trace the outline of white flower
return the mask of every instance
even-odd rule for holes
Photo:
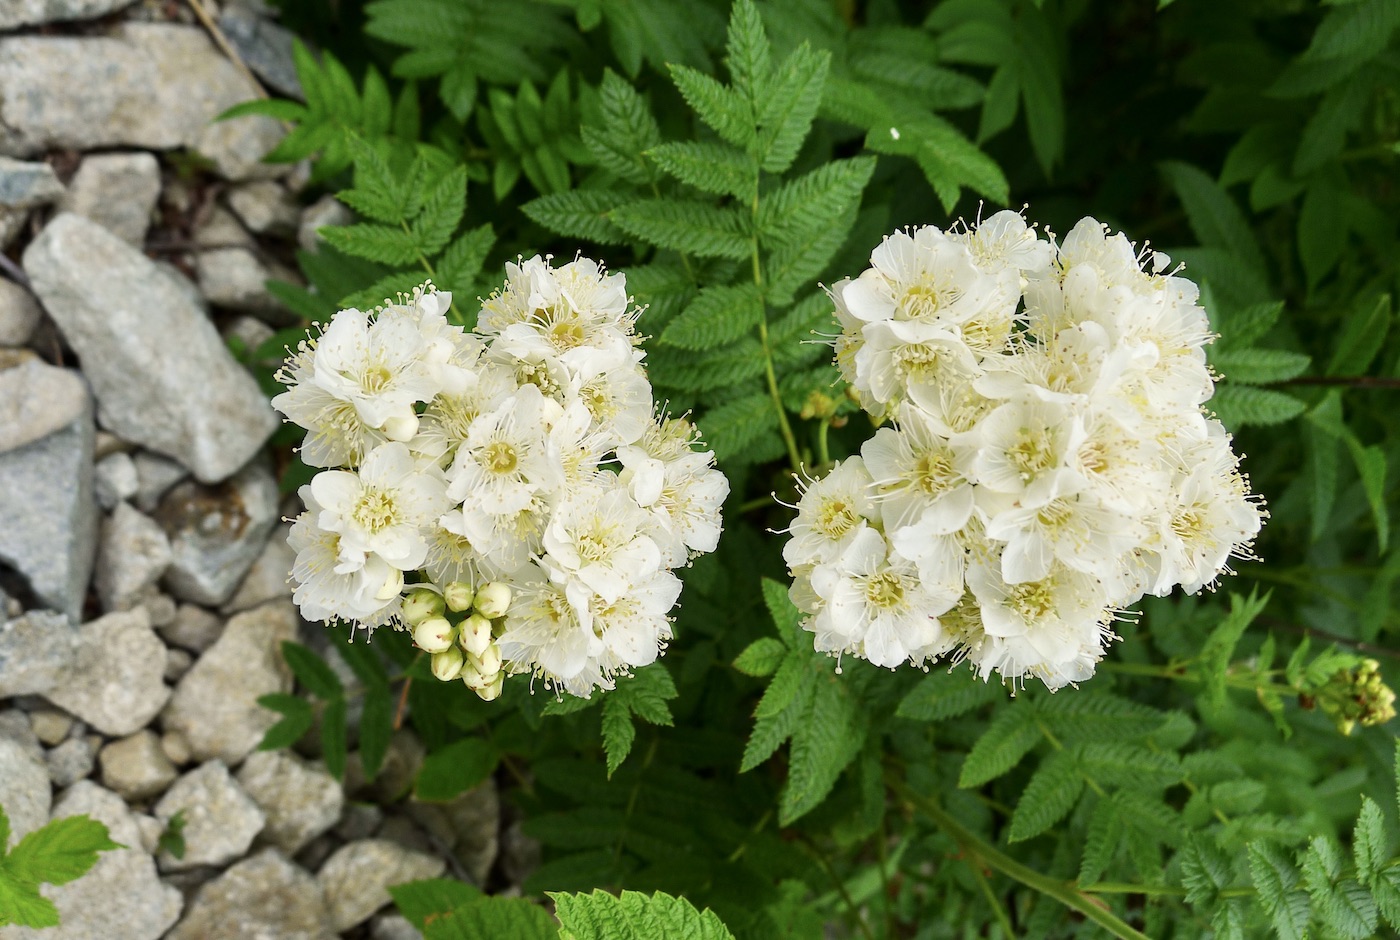
[[[630,361],[625,364],[594,375],[582,382],[578,389],[578,399],[587,409],[607,449],[633,444],[648,430],[652,423],[653,394],[651,386],[640,366]]]
[[[967,246],[932,226],[890,234],[871,254],[872,267],[844,289],[843,297],[850,313],[866,323],[888,320],[912,321],[928,325],[956,326],[985,309],[996,289],[995,279],[978,269]]]
[[[942,654],[950,647],[936,617],[951,608],[961,595],[960,587],[954,592],[936,593],[923,581],[913,563],[890,552],[883,536],[872,528],[862,529],[835,561],[817,566],[811,573],[812,589],[825,605],[805,626],[816,634],[817,650],[856,653],[876,665],[894,667],[907,660],[917,663]]]
[[[431,457],[452,459],[476,419],[497,409],[517,390],[514,375],[507,367],[481,359],[472,373],[473,378],[462,391],[455,393],[443,392],[429,401],[420,419],[418,433],[409,444],[414,451]]]
[[[438,517],[448,506],[444,483],[436,466],[418,464],[403,443],[391,442],[379,446],[366,457],[358,472],[324,471],[312,479],[309,489],[318,507],[317,526],[340,536],[340,568],[346,572],[362,566],[371,552],[404,572],[421,566],[427,554],[427,544],[420,529]]]
[[[296,554],[290,576],[294,584],[293,600],[307,621],[349,620],[371,624],[383,622],[397,605],[397,596],[385,600],[379,597],[382,587],[391,579],[395,569],[379,555],[367,555],[360,566],[341,571],[341,535],[322,529],[316,523],[317,509],[310,508],[295,520],[288,534],[288,544]],[[304,486],[303,497],[312,508],[316,503]]]
[[[546,405],[537,387],[526,385],[500,403],[496,409],[474,420],[448,471],[448,496],[466,506],[468,512],[477,511],[500,515],[519,512],[527,507],[537,492],[549,492],[558,484],[562,469],[550,459],[546,442]]]
[[[669,568],[685,564],[690,557],[715,551],[722,530],[721,507],[730,492],[729,480],[712,466],[713,453],[691,452],[661,465],[659,486],[653,499],[644,501],[636,495],[637,488],[628,487],[633,496],[648,512],[652,525],[647,531],[659,547],[664,565]]]
[[[314,382],[332,395],[353,405],[366,425],[380,429],[389,418],[414,416],[414,403],[430,400],[439,390],[426,364],[427,344],[413,319],[393,315],[371,321],[368,313],[351,309],[337,313],[316,343]]]
[[[989,490],[1036,502],[1043,502],[1055,494],[1064,478],[1072,474],[1068,467],[1069,457],[1083,433],[1075,414],[1067,404],[1024,397],[1005,402],[990,413],[973,429],[956,439],[959,449],[973,453],[967,474],[979,485]]]
[[[553,580],[567,586],[570,598],[581,604],[585,589],[594,593],[606,604],[613,604],[634,584],[651,577],[661,567],[661,554],[655,542],[645,533],[650,519],[614,475],[604,475],[611,483],[601,481],[568,494],[557,506],[543,537],[545,552],[543,564]]]
[[[382,430],[367,425],[352,401],[337,397],[315,382],[314,376],[316,352],[312,345],[304,340],[276,377],[289,388],[272,399],[272,405],[289,419],[309,431],[299,451],[300,458],[309,466],[326,468],[358,465],[369,451],[388,439]]]
[[[563,587],[550,581],[539,570],[531,570],[512,583],[512,601],[505,618],[505,629],[497,640],[502,657],[514,671],[534,672],[550,682],[564,687],[574,694],[584,695],[596,685],[612,688],[596,667],[596,658],[603,650],[602,640],[593,631],[591,612],[579,610],[566,595]]]
[[[782,550],[789,568],[834,561],[869,524],[877,518],[878,511],[872,496],[873,481],[861,457],[852,457],[836,464],[828,475],[807,485],[797,505],[797,517],[789,528],[790,538]]]
[[[906,404],[900,409],[897,428],[882,428],[861,447],[861,454],[873,480],[882,518],[888,532],[930,516],[931,531],[946,535],[960,530],[971,516],[974,502],[974,488],[958,468],[967,461],[958,457],[950,441],[938,432],[923,410]]]
[[[1103,504],[1091,494],[1082,478],[1066,473],[1056,494],[1040,502],[1026,500],[1007,508],[988,519],[985,528],[986,537],[1005,543],[1002,555],[1002,577],[1009,584],[1038,581],[1048,576],[1053,563],[1057,561],[1070,568],[1106,579],[1111,578],[1123,555],[1142,540],[1142,528],[1136,520]]]
[[[882,321],[865,326],[862,333],[864,342],[854,357],[856,386],[877,403],[894,405],[907,396],[920,403],[937,394],[940,387],[965,383],[982,373],[975,357],[959,333],[942,325],[899,321]]]

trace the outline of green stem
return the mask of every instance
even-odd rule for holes
[[[831,465],[828,438],[828,434],[831,424],[831,418],[823,418],[818,425],[817,438],[817,457],[820,468],[824,469]]]
[[[1180,897],[1186,894],[1185,888],[1168,885],[1152,885],[1132,883],[1105,882],[1084,886],[1078,886],[1070,883],[1071,887],[1082,893],[1099,894],[1132,894],[1150,897]],[[1218,897],[1246,897],[1255,895],[1255,889],[1249,887],[1228,888],[1219,892]]]
[[[415,251],[421,265],[431,281],[436,281],[436,276],[434,268],[421,251]],[[454,316],[456,322],[461,323],[461,315],[454,298],[450,305],[450,309]],[[401,219],[401,226],[405,234],[412,236],[412,232],[407,222]],[[434,285],[441,289],[441,285]]]
[[[869,940],[874,940],[873,934],[869,926],[861,915],[860,911],[843,882],[826,857],[808,838],[802,836],[802,841],[804,846],[835,885],[837,891],[862,934]]]
[[[974,865],[970,867],[975,880],[982,891],[999,924],[1009,940],[1017,935],[1004,906],[993,890],[989,881],[983,873],[980,867]]]
[[[769,340],[766,303],[757,231],[758,221],[759,197],[755,190],[751,205],[753,235],[751,239],[752,274],[754,282],[759,291],[760,303],[759,337],[764,358],[765,372],[768,389],[776,411],[782,436],[786,447],[791,468],[796,475],[802,472],[802,461],[778,386],[775,368]]]
[[[892,788],[906,801],[932,820],[936,825],[957,842],[966,854],[1009,877],[1079,913],[1122,940],[1151,940],[1147,936],[1066,883],[1051,878],[1020,863],[1001,852],[981,837],[969,830],[941,808],[935,801],[913,791],[902,782],[892,781]]]

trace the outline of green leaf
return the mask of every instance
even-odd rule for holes
[[[1374,300],[1364,296],[1346,318],[1327,369],[1327,375],[1357,375],[1365,372],[1382,349],[1393,319],[1391,295],[1385,294]]]
[[[415,780],[414,794],[417,799],[427,802],[449,802],[484,781],[496,768],[500,756],[495,746],[483,738],[467,736],[427,756]]]
[[[921,721],[942,721],[967,713],[987,704],[1008,699],[1006,691],[1002,686],[974,680],[971,676],[933,672],[923,678],[901,701],[896,711],[896,716]]]
[[[1352,446],[1352,455],[1377,527],[1377,539],[1380,550],[1385,552],[1388,542],[1388,511],[1385,495],[1385,485],[1387,473],[1387,460],[1385,452],[1379,444],[1365,447]]]
[[[733,936],[711,910],[699,911],[684,899],[659,893],[648,895],[633,891],[623,891],[619,897],[597,889],[590,894],[549,893],[556,905],[556,914],[562,926],[561,940],[657,940],[662,937],[680,940],[733,940]]]
[[[609,778],[616,771],[630,751],[635,735],[633,716],[639,717],[654,725],[669,726],[673,723],[669,703],[679,695],[670,674],[662,664],[654,663],[635,672],[632,676],[619,679],[614,689],[605,695],[603,703],[602,730]]]
[[[343,780],[348,751],[347,706],[346,700],[342,697],[329,701],[321,715],[321,734],[322,756],[328,772],[337,780]]]
[[[1295,397],[1283,392],[1240,385],[1224,384],[1218,387],[1209,405],[1221,422],[1231,429],[1249,425],[1267,426],[1281,424],[1291,420],[1304,412],[1307,407],[1306,403]]]
[[[1124,834],[1124,829],[1115,805],[1111,800],[1100,799],[1094,807],[1084,839],[1084,847],[1077,880],[1082,885],[1091,884],[1101,878],[1117,853]]]
[[[830,228],[834,219],[840,217],[857,204],[876,166],[876,160],[870,156],[828,162],[815,170],[791,180],[770,194],[765,194],[760,202],[758,217],[759,234],[768,245],[787,244]]]
[[[609,213],[630,200],[629,196],[614,190],[592,189],[579,189],[544,195],[522,205],[521,210],[533,221],[565,237],[584,239],[604,244],[624,244],[629,236],[609,218]]]
[[[661,341],[670,345],[693,350],[708,350],[736,340],[752,331],[764,317],[764,310],[762,297],[757,286],[751,283],[742,283],[737,285],[708,287],[701,290],[693,302],[671,322],[662,333]]]
[[[425,256],[435,255],[446,245],[460,222],[465,211],[466,201],[466,167],[459,165],[442,177],[426,194],[421,211],[411,224],[411,230],[417,241],[418,251]]]
[[[1175,189],[1185,209],[1188,221],[1201,245],[1225,250],[1254,271],[1263,272],[1266,268],[1263,254],[1244,216],[1229,195],[1202,171],[1188,164],[1168,161],[1162,164],[1162,170]]]
[[[991,724],[976,742],[964,761],[957,785],[962,788],[976,787],[1007,773],[1042,739],[1042,733],[1036,725],[1034,712],[1021,702],[996,714]]]
[[[1011,818],[1008,841],[1013,843],[1035,837],[1048,830],[1068,814],[1083,792],[1085,780],[1072,754],[1067,751],[1057,751],[1041,762],[1023,791]]]
[[[526,940],[561,940],[558,931],[549,915],[537,904],[521,898],[483,897],[456,908],[450,913],[427,922],[423,932],[426,940]]]
[[[757,166],[745,151],[726,144],[708,141],[682,141],[665,143],[646,153],[662,170],[684,183],[709,193],[734,196],[744,200],[752,199],[756,192],[758,180]]]
[[[766,83],[765,94],[754,102],[759,131],[756,149],[763,170],[780,174],[792,164],[809,132],[822,98],[822,93],[830,63],[830,53],[813,51],[805,42],[790,54]]]
[[[389,886],[388,890],[401,914],[421,931],[429,920],[449,913],[458,908],[482,898],[483,894],[478,888],[460,881],[446,878],[437,878]]]
[[[1361,810],[1353,834],[1353,851],[1358,877],[1364,883],[1371,883],[1375,875],[1385,866],[1389,859],[1383,814],[1374,800],[1363,793]]]
[[[466,231],[447,247],[437,261],[435,269],[437,287],[445,290],[462,291],[474,285],[481,272],[483,263],[495,240],[495,236],[492,226],[488,223]]]
[[[773,399],[765,393],[757,392],[728,402],[707,412],[699,421],[705,440],[721,462],[742,460],[749,445],[763,436],[777,432],[778,422]]]
[[[1347,249],[1348,226],[1339,191],[1325,182],[1319,181],[1310,186],[1305,194],[1299,215],[1297,240],[1299,253],[1309,291],[1313,291],[1323,279],[1338,263]]]
[[[695,256],[740,259],[748,257],[751,250],[744,217],[735,208],[720,208],[700,203],[663,198],[654,198],[637,201],[620,207],[610,212],[610,219],[627,233],[655,245]]]
[[[1270,384],[1286,381],[1304,373],[1312,362],[1309,356],[1284,350],[1255,348],[1221,352],[1213,358],[1213,364],[1229,381],[1244,384]]]
[[[787,655],[787,648],[778,638],[764,637],[752,642],[733,662],[734,668],[747,675],[755,677],[762,677],[774,674]]]
[[[1232,882],[1232,871],[1229,857],[1207,835],[1199,834],[1189,838],[1178,857],[1181,863],[1181,879],[1186,891],[1186,899],[1189,904],[1199,906],[1216,903],[1219,897],[1219,892]]]
[[[741,774],[751,770],[768,760],[784,742],[790,739],[801,722],[805,720],[810,706],[813,688],[798,681],[793,683],[790,689],[791,695],[781,705],[763,714],[756,713],[755,725],[746,744],[740,765]],[[794,662],[794,673],[799,679],[809,674],[799,654],[793,654],[783,663]],[[763,698],[767,699],[776,684],[777,675]],[[778,676],[782,675],[783,670],[780,666]]]
[[[1044,13],[1038,10],[1027,10],[1016,22],[1017,66],[1021,95],[1025,110],[1027,128],[1037,161],[1048,178],[1063,154],[1065,131],[1064,83],[1056,47],[1057,32]]]
[[[603,168],[627,181],[640,185],[649,185],[657,180],[657,172],[644,155],[660,143],[661,137],[658,126],[645,101],[632,85],[607,68],[599,89],[601,126],[585,125],[581,129],[583,143]]]
[[[1311,918],[1311,907],[1307,893],[1298,887],[1298,872],[1282,850],[1266,842],[1251,842],[1247,847],[1251,877],[1258,893],[1260,902],[1269,915],[1279,940],[1303,940],[1307,935],[1308,924]]]
[[[0,926],[15,925],[40,929],[59,925],[59,914],[53,903],[39,894],[37,885],[14,877],[0,864]]]
[[[393,732],[394,700],[386,685],[367,690],[359,728],[359,748],[362,767],[367,780],[372,780],[378,775]]]
[[[303,699],[295,696],[278,694],[270,694],[259,697],[258,702],[262,706],[281,713],[284,717],[267,730],[258,746],[258,750],[275,750],[292,746],[310,730],[314,723],[314,713],[310,703]]]
[[[98,853],[126,847],[111,839],[107,827],[84,814],[56,819],[26,835],[0,863],[12,877],[34,884],[47,883],[57,885],[67,884],[84,874],[96,864]]]
[[[344,689],[340,680],[326,662],[318,655],[308,648],[292,641],[283,641],[281,648],[283,658],[297,679],[311,694],[323,699],[343,697]]]
[[[345,253],[389,265],[405,265],[418,260],[418,244],[414,235],[401,229],[365,223],[348,226],[330,226],[321,228],[318,233],[323,240]]]
[[[788,777],[779,800],[779,825],[786,826],[818,806],[830,792],[840,774],[856,757],[864,743],[865,725],[859,720],[855,702],[831,665],[823,663],[813,683],[810,709],[792,732]]]
[[[724,140],[745,150],[756,143],[757,137],[752,110],[749,104],[737,90],[725,86],[713,77],[690,67],[672,64],[670,70],[672,80],[689,106],[703,122],[714,130]]]
[[[1266,592],[1262,597],[1252,593],[1248,599],[1236,594],[1230,595],[1230,611],[1213,630],[1203,646],[1199,659],[1199,666],[1209,694],[1217,702],[1223,701],[1226,691],[1226,673],[1233,653],[1244,632],[1253,621],[1267,606],[1271,594]]]

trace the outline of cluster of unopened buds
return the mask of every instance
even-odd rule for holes
[[[1093,219],[1082,219],[1063,241],[1042,237],[1016,212],[999,212],[976,226],[896,232],[874,250],[870,269],[830,290],[842,332],[835,340],[836,362],[861,405],[884,425],[853,456],[804,486],[784,554],[794,579],[791,594],[820,650],[860,657],[881,666],[924,665],[945,655],[970,661],[982,678],[1039,679],[1052,689],[1090,677],[1125,610],[1147,593],[1163,595],[1180,586],[1191,593],[1213,583],[1232,557],[1246,558],[1265,515],[1241,471],[1228,433],[1204,406],[1215,388],[1203,348],[1213,337],[1195,285],[1172,271],[1165,255],[1143,252]]]
[[[475,590],[467,582],[452,582],[439,589],[431,585],[419,585],[409,592],[403,602],[402,619],[411,628],[415,645],[431,656],[431,669],[437,679],[448,683],[458,679],[484,700],[491,701],[499,696],[504,683],[503,658],[497,639],[513,594],[508,585],[500,582],[489,582]]]
[[[1396,717],[1396,693],[1386,684],[1378,660],[1365,658],[1356,668],[1338,671],[1317,693],[1315,699],[1318,706],[1334,721],[1341,732],[1349,735],[1356,726],[1372,727],[1384,724]]]
[[[474,331],[448,322],[451,296],[426,285],[373,311],[341,310],[318,336],[302,342],[278,377],[289,387],[273,405],[307,431],[301,458],[321,470],[300,493],[307,510],[292,525],[294,599],[308,620],[351,623],[359,628],[409,627],[439,678],[460,679],[485,699],[496,697],[507,674],[530,673],[550,686],[582,697],[655,660],[671,635],[671,614],[682,588],[673,570],[717,546],[728,484],[688,421],[656,411],[624,279],[581,257],[558,267],[537,256],[508,266],[507,285],[482,302]]]

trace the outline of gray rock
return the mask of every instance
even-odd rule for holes
[[[194,243],[204,249],[246,248],[251,250],[256,247],[256,242],[232,213],[218,205],[213,205],[208,211],[196,224],[193,236]]]
[[[82,162],[69,184],[67,193],[59,202],[60,209],[81,215],[104,226],[123,240],[139,248],[143,243],[160,190],[160,169],[156,159],[150,152],[90,154]]]
[[[132,813],[140,834],[141,846],[149,853],[153,855],[158,849],[160,839],[164,833],[165,828],[160,821],[154,817],[144,813]]]
[[[295,554],[285,538],[290,526],[282,525],[275,528],[272,535],[234,594],[220,609],[225,613],[236,613],[262,604],[270,600],[290,598],[293,592],[288,579],[295,559]]]
[[[228,600],[261,553],[278,515],[278,495],[276,482],[265,462],[257,459],[224,484],[206,487],[193,482],[180,483],[165,495],[154,516],[169,538],[173,558],[163,581],[169,593],[180,600],[215,606]]]
[[[257,704],[257,698],[265,694],[291,691],[292,677],[280,655],[280,643],[296,637],[297,617],[294,606],[286,602],[274,602],[237,615],[228,621],[220,638],[182,678],[162,718],[164,729],[183,733],[196,760],[218,757],[235,766],[257,747],[264,733],[279,719],[277,715]]]
[[[334,928],[338,932],[343,932],[367,920],[377,911],[392,900],[386,888],[402,883],[436,877],[444,871],[445,863],[440,858],[409,851],[390,841],[378,839],[367,839],[349,843],[333,854],[322,867],[317,876],[323,890]]]
[[[293,58],[293,33],[239,4],[228,4],[219,18],[219,24],[230,43],[254,72],[273,89],[290,97],[305,100]]]
[[[111,838],[127,848],[102,852],[93,868],[81,877],[65,885],[44,887],[44,894],[54,901],[60,916],[59,927],[42,929],[8,928],[4,940],[90,940],[120,936],[124,940],[158,940],[178,919],[183,902],[179,891],[160,882],[151,854],[143,849],[141,828],[120,797],[90,781],[79,781],[62,795],[53,811],[53,819],[84,814],[106,825]],[[118,924],[121,933],[113,933]]]
[[[65,788],[90,775],[94,768],[94,752],[89,742],[84,737],[70,739],[51,749],[46,756],[46,763],[50,779],[56,788]]]
[[[0,156],[0,206],[12,209],[28,209],[55,202],[64,195],[65,189],[50,165],[44,162],[25,162]]]
[[[166,457],[146,451],[138,451],[132,459],[137,471],[138,487],[135,496],[135,505],[144,512],[152,512],[158,505],[160,500],[171,487],[189,475],[187,470],[179,463]]]
[[[152,624],[158,631],[173,624],[177,618],[178,608],[176,602],[167,595],[160,593],[154,593],[143,600],[142,605],[147,611]]]
[[[498,855],[501,818],[500,800],[494,779],[488,778],[482,784],[443,807],[451,823],[455,838],[452,842],[453,853],[476,884],[484,884]]]
[[[231,188],[226,197],[229,205],[250,232],[283,236],[294,234],[297,228],[300,216],[299,206],[281,185],[274,181],[263,180],[243,183]]]
[[[213,118],[231,106],[257,94],[247,79],[215,48],[200,27],[129,22],[107,37],[18,36],[0,39],[0,89],[23,89],[23,93],[0,94],[0,152],[23,156],[57,148],[88,150],[121,145],[160,150],[189,146],[214,159],[221,173],[234,179],[260,173],[256,163],[284,135],[280,124],[269,118],[252,116],[210,125]],[[276,175],[274,168],[261,168],[261,175]]]
[[[78,634],[64,615],[48,611],[35,610],[17,618],[0,622],[0,698],[26,694],[43,694],[56,687],[77,660]]]
[[[97,512],[92,483],[94,432],[90,397],[79,375],[31,359],[0,372],[0,520],[0,563],[8,564],[22,574],[41,605],[65,612],[75,623],[79,618],[96,547]]]
[[[68,737],[75,724],[74,719],[59,709],[39,707],[29,709],[32,730],[39,741],[48,746],[55,746]]]
[[[177,777],[177,771],[162,749],[160,740],[150,729],[143,729],[135,734],[112,742],[103,747],[99,754],[102,783],[131,803],[145,800],[163,793]]]
[[[56,217],[24,252],[24,264],[38,296],[84,364],[85,375],[93,385],[103,425],[124,438],[176,458],[202,481],[214,484],[242,468],[277,427],[277,419],[253,378],[232,359],[212,323],[146,257],[97,224],[67,212]]]
[[[32,26],[50,23],[94,18],[106,15],[130,4],[133,0],[7,0],[0,8],[0,30],[9,30],[25,26]]]
[[[162,751],[171,762],[177,766],[183,766],[189,763],[192,758],[189,742],[181,732],[175,731],[168,731],[160,738],[160,746]]]
[[[265,840],[289,855],[294,855],[313,839],[332,828],[339,819],[344,807],[344,795],[340,784],[320,765],[313,765],[286,751],[259,751],[248,756],[236,776],[245,791],[263,810],[267,818],[267,826],[263,834]]]
[[[284,272],[276,273],[262,263],[252,251],[241,248],[223,248],[201,252],[195,260],[200,290],[211,304],[232,310],[261,314],[281,314],[280,319],[287,319],[286,312],[266,288],[266,282],[275,277],[280,280],[287,280]]]
[[[0,277],[0,346],[22,346],[29,342],[42,318],[42,309],[29,291],[12,281]]]
[[[370,929],[370,940],[422,940],[423,934],[409,921],[400,914],[389,913],[376,916],[371,922]]]
[[[182,871],[206,865],[221,866],[244,855],[265,824],[264,814],[237,784],[222,761],[211,760],[178,778],[154,807],[153,814],[167,824],[176,813],[183,813],[185,824],[183,834],[186,850],[183,857],[178,859],[166,852],[158,856],[161,871]]]
[[[116,736],[128,735],[147,725],[170,699],[171,691],[162,680],[165,661],[165,648],[150,626],[148,613],[140,607],[130,611],[111,613],[80,627],[77,659],[56,687],[44,694],[52,703],[66,710],[104,734]]]
[[[321,891],[314,877],[273,849],[268,849],[240,862],[200,888],[177,926],[166,940],[335,940]]]
[[[212,647],[223,631],[224,619],[194,604],[181,604],[177,609],[173,622],[161,628],[159,632],[167,642],[195,653],[201,653]]]
[[[247,354],[253,353],[266,341],[273,338],[275,331],[261,319],[246,315],[241,315],[232,319],[221,331],[226,342],[237,342]]]
[[[51,802],[50,782],[44,761],[22,744],[8,737],[0,736],[0,803],[10,820],[12,839],[15,843],[29,832],[40,827],[48,820]]]
[[[9,740],[17,744],[37,762],[43,763],[44,753],[27,714],[18,708],[0,710],[0,738]]]
[[[178,682],[193,664],[193,657],[189,652],[178,648],[170,648],[167,652],[166,666],[164,676],[167,682],[174,683]]]
[[[369,838],[384,821],[384,813],[377,805],[370,803],[349,803],[345,808],[342,817],[333,830],[335,835],[346,842]]]
[[[542,863],[542,849],[540,841],[524,833],[520,819],[515,819],[502,832],[500,838],[500,862],[501,872],[509,885],[521,885]]]
[[[136,466],[130,455],[123,451],[110,454],[97,461],[94,470],[94,481],[97,500],[104,510],[111,511],[122,501],[133,497],[139,492],[139,478]]]
[[[155,586],[170,566],[173,558],[170,543],[163,529],[140,511],[123,502],[119,504],[104,524],[95,571],[95,586],[104,611],[126,610],[140,604],[144,598],[154,592]]]
[[[298,228],[297,238],[299,246],[305,251],[314,252],[318,250],[320,242],[317,232],[323,227],[348,225],[355,221],[355,215],[350,209],[330,195],[325,195],[303,210]]]

